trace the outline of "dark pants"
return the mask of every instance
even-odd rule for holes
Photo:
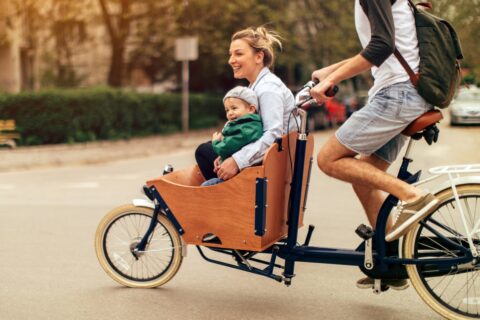
[[[209,180],[213,178],[217,178],[217,174],[213,171],[214,167],[214,160],[219,156],[214,152],[211,141],[203,143],[198,146],[195,152],[195,158],[198,165],[205,179]]]

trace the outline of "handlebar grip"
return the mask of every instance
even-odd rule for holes
[[[325,94],[328,97],[334,97],[339,90],[338,86],[334,85],[326,91]],[[307,87],[308,85],[311,89],[312,88],[320,82],[318,79],[314,78],[311,82],[307,83]]]
[[[328,97],[334,97],[338,91],[339,90],[338,86],[335,85],[331,87],[325,92],[325,95]]]

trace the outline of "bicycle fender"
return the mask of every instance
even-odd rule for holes
[[[463,177],[453,178],[453,183],[457,186],[465,185],[470,184],[480,184],[480,176],[467,176]],[[452,184],[450,180],[446,180],[441,184],[434,190],[432,192],[434,195],[444,190],[449,189],[451,188],[451,184]]]
[[[155,206],[153,202],[149,200],[145,199],[133,199],[132,202],[134,206],[139,207],[144,207],[148,208],[155,209]]]

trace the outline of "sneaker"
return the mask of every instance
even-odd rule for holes
[[[389,242],[393,241],[399,238],[405,234],[418,222],[435,210],[439,202],[439,200],[429,193],[416,200],[410,203],[406,203],[401,206],[399,213],[393,226],[391,231],[386,235],[385,240]]]
[[[395,290],[404,290],[408,288],[409,284],[407,280],[405,279],[382,279],[381,281],[381,285],[384,286],[384,285]],[[369,277],[365,277],[357,281],[356,286],[361,289],[372,289],[374,286],[374,279],[373,279]]]

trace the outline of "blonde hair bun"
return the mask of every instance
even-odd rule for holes
[[[269,68],[273,67],[275,58],[274,51],[274,46],[277,45],[282,50],[281,36],[277,32],[270,30],[263,26],[258,27],[251,27],[241,30],[237,32],[232,36],[231,41],[241,39],[246,41],[255,51],[264,53],[264,57],[263,64]]]

